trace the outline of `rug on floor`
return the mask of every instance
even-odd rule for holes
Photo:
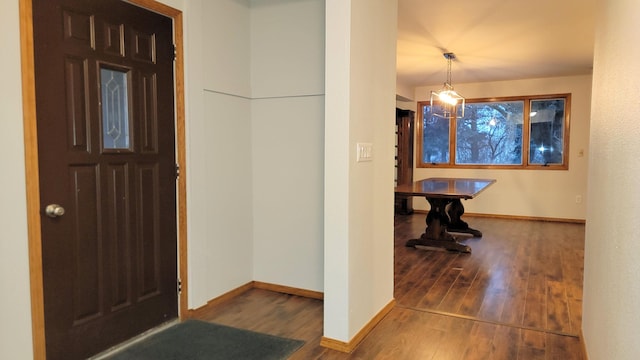
[[[132,344],[106,358],[108,360],[185,360],[224,359],[245,360],[276,360],[285,359],[303,345],[305,341],[284,338],[207,322],[192,320],[188,320],[177,324]]]

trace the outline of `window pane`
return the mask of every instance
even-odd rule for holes
[[[129,149],[129,134],[128,103],[127,72],[101,68],[100,72],[102,107],[103,149]]]
[[[522,165],[522,130],[524,101],[506,101],[499,102],[467,103],[465,107],[465,117],[457,119],[456,134],[456,164],[495,165]]]
[[[424,163],[438,164],[445,163],[449,163],[449,148],[450,144],[449,139],[450,119],[439,117],[432,114],[430,104],[422,107],[423,114],[423,152],[422,157]]]
[[[552,164],[563,164],[565,105],[565,99],[549,99],[547,100],[531,100],[530,127],[530,140],[529,163],[545,165]]]

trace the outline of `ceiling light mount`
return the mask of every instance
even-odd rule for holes
[[[457,59],[454,53],[450,52],[446,52],[448,53],[443,53],[443,56],[448,60],[457,60]]]
[[[432,115],[444,118],[450,118],[455,116],[458,105],[460,105],[461,111],[460,117],[464,117],[465,98],[456,92],[453,87],[451,81],[451,67],[452,61],[457,59],[454,53],[450,52],[443,53],[443,55],[447,61],[447,75],[445,83],[443,85],[442,89],[436,92],[431,91],[430,102],[430,108]]]

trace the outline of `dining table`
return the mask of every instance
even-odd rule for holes
[[[406,246],[421,249],[444,249],[448,251],[462,253],[471,253],[471,248],[467,245],[460,243],[457,236],[451,233],[467,234],[464,237],[482,237],[482,231],[469,227],[468,223],[460,219],[464,213],[463,200],[473,199],[490,186],[495,183],[496,179],[452,178],[439,178],[428,178],[405,184],[401,184],[395,187],[395,194],[399,195],[424,197],[430,205],[426,218],[426,227],[424,233],[417,239],[411,239],[406,242]]]

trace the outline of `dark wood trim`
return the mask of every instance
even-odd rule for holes
[[[414,118],[415,111],[396,108],[396,112],[395,125],[396,129],[395,133],[396,141],[395,149],[396,153],[395,158],[395,168],[396,186],[413,183],[414,163],[414,145],[415,141],[414,136],[415,123]],[[409,214],[413,212],[413,198],[410,196],[406,196],[395,194],[394,201],[394,212],[397,214]]]
[[[33,42],[32,0],[19,0],[21,70],[22,74],[22,90],[25,158],[26,192],[29,256],[33,357],[37,360],[46,359],[46,348],[44,328],[44,307],[42,269],[42,252],[40,227],[39,180],[37,134]],[[179,266],[178,273],[182,283],[182,291],[179,297],[179,315],[182,319],[187,314],[188,304],[187,254],[186,207],[186,157],[185,124],[183,27],[183,16],[181,11],[153,0],[128,0],[131,3],[172,18],[174,22],[174,37],[177,54],[175,64],[175,72],[177,157],[178,161],[181,166],[181,172],[178,182],[178,228]]]

